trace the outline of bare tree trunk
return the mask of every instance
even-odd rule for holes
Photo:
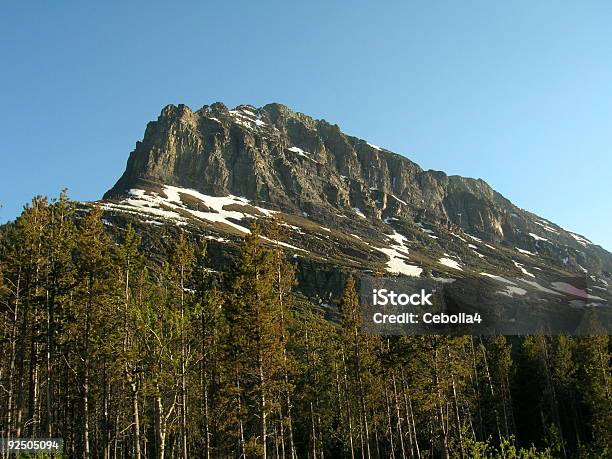
[[[104,387],[103,392],[103,437],[103,455],[104,459],[110,459],[110,420],[109,407],[110,387],[110,383],[108,380],[106,362],[104,364],[104,379],[103,383]]]
[[[285,400],[287,408],[287,425],[289,440],[290,455],[291,459],[297,458],[294,443],[293,432],[292,403],[289,388],[289,380],[287,367],[288,367],[286,351],[285,345],[283,343],[284,376],[285,384]],[[284,435],[283,437],[283,445],[284,443]],[[284,337],[284,331],[283,334]]]
[[[184,303],[184,285],[185,277],[184,266],[181,264],[180,273],[180,315],[181,323],[180,327],[181,353],[181,439],[182,457],[185,459],[188,457],[187,432],[187,405],[186,400],[187,396],[186,383],[186,354],[184,330],[185,304]]]
[[[84,446],[83,450],[85,459],[90,457],[89,429],[89,424],[88,420],[89,416],[89,390],[88,379],[89,377],[87,368],[85,368],[85,372],[83,382],[83,438]]]
[[[438,344],[437,339],[433,336],[432,346],[433,344],[433,360],[434,380],[434,384],[436,389],[437,399],[436,405],[438,414],[440,427],[442,433],[443,445],[443,454],[446,459],[449,459],[448,438],[448,428],[444,414],[444,406],[445,404],[441,394],[438,364]]]
[[[408,393],[408,388],[404,372],[404,368],[401,364],[400,366],[402,381],[402,390],[403,394],[405,411],[408,419],[409,437],[410,439],[414,438],[414,447],[416,451],[417,458],[421,458],[417,435],[414,416],[412,408],[412,403],[411,398]],[[414,458],[414,453],[412,449],[412,439],[411,441],[411,454]]]
[[[380,444],[378,436],[378,428],[376,418],[372,412],[372,416],[374,424],[374,435],[376,454],[376,458],[380,458]]]
[[[240,391],[240,382],[238,374],[238,369],[236,369],[236,377],[237,399],[238,412],[239,428],[239,442],[241,453],[240,458],[246,458],[245,447],[244,430],[243,426],[242,417],[242,405]]]
[[[283,253],[280,247],[280,237],[276,237],[276,277],[281,317],[280,316],[282,350],[283,354],[283,373],[285,385],[285,400],[287,408],[287,424],[289,439],[290,455],[291,459],[295,459],[296,455],[293,436],[292,403],[289,388],[288,361],[287,357],[286,342],[285,319],[285,309],[284,294],[282,286],[282,273],[281,258]],[[285,457],[284,442],[284,435],[282,435],[283,449],[283,457]]]
[[[365,452],[367,459],[371,458],[370,448],[368,419],[365,401],[365,396],[361,371],[361,359],[359,341],[359,337],[357,327],[353,327],[354,350],[356,362],[355,372],[359,390],[359,395],[361,414],[361,418],[365,436],[362,442],[365,442]],[[353,315],[355,315],[356,311],[352,311]],[[356,321],[356,317],[353,317],[353,321]]]
[[[265,379],[263,367],[263,359],[261,353],[259,349],[258,356],[259,378],[261,394],[260,400],[261,420],[261,432],[263,448],[263,452],[262,455],[263,459],[267,459],[267,410],[266,406],[265,383]]]
[[[136,383],[132,381],[131,385],[132,399],[133,421],[134,450],[134,455],[135,459],[141,459],[140,434],[139,406],[138,399],[138,392]]]
[[[279,431],[278,435],[280,436],[280,450],[283,458],[287,457],[286,456],[285,434],[284,429],[284,419],[282,411],[282,405],[279,409],[279,428],[278,426]],[[277,457],[279,457],[278,442],[277,443]],[[283,396],[279,395],[279,400],[281,400]]]
[[[351,459],[354,459],[355,456],[354,451],[353,428],[352,421],[352,413],[351,406],[350,395],[348,384],[346,361],[345,357],[344,350],[342,350],[341,354],[343,366],[343,374],[345,394],[347,409],[347,415],[349,434],[349,438],[351,455]]]
[[[92,304],[92,279],[90,274],[88,281],[88,297],[85,314],[85,329],[83,359],[83,386],[82,384],[83,393],[82,397],[83,403],[83,441],[84,445],[83,450],[85,459],[90,457],[89,406],[89,345],[90,323],[90,312]]]
[[[6,438],[8,442],[12,429],[13,398],[14,396],[14,378],[16,362],[16,353],[17,333],[19,314],[20,295],[21,273],[21,268],[20,266],[14,291],[15,299],[13,308],[13,323],[11,328],[10,361],[9,372],[8,376],[9,388],[7,403],[7,411]]]
[[[317,457],[316,448],[317,438],[316,431],[316,427],[314,415],[313,403],[311,400],[309,404],[310,412],[311,423],[312,447],[312,457],[315,458]]]
[[[30,425],[29,431],[32,437],[37,435],[39,419],[39,414],[37,409],[38,405],[39,389],[39,368],[38,345],[35,341],[35,337],[33,332],[31,339],[29,384],[29,397],[28,418],[28,422]],[[37,314],[37,310],[35,308],[35,318]]]
[[[158,459],[164,459],[165,453],[165,442],[166,438],[165,431],[163,407],[162,403],[161,396],[157,395],[156,398],[156,423],[157,445],[157,454]]]
[[[476,361],[476,356],[474,346],[474,340],[473,335],[470,339],[470,349],[472,356],[472,367],[474,378],[474,385],[476,389],[476,400],[478,420],[479,433],[481,437],[484,431],[483,422],[481,397],[480,382]]]
[[[306,355],[308,367],[308,379],[313,380],[314,402],[310,400],[310,410],[312,439],[312,450],[313,458],[318,457],[317,448],[317,443],[321,442],[320,455],[323,456],[320,411],[318,385],[319,383],[319,377],[317,368],[313,364],[314,359],[311,357],[310,342],[307,329],[305,333],[306,343]],[[317,434],[317,428],[319,431]]]
[[[398,400],[398,394],[395,374],[395,370],[392,370],[391,374],[392,376],[393,392],[394,402],[397,420],[397,426],[398,434],[400,442],[400,446],[402,455],[402,459],[406,457],[406,453],[404,441],[404,436],[402,428],[401,416],[401,412],[400,407]]]
[[[51,438],[52,434],[53,417],[52,414],[52,380],[51,375],[52,371],[51,358],[52,354],[53,316],[53,305],[54,299],[49,299],[49,291],[47,290],[47,315],[46,352],[45,358],[46,362],[46,426],[45,433],[48,438]]]
[[[278,423],[275,423],[271,420],[273,433],[273,438],[274,442],[273,443],[275,447],[274,451],[275,453],[275,458],[279,458],[280,451],[279,450],[279,428]]]
[[[486,349],[483,343],[482,344],[482,337],[480,340],[480,345],[482,350],[485,367],[485,371],[489,387],[490,394],[493,402],[495,399],[494,389],[490,372],[488,364],[488,359],[486,353]],[[499,440],[501,444],[503,436],[501,432],[501,428],[499,420],[499,414],[497,409],[494,405],[494,411]]]
[[[125,435],[119,430],[119,426],[120,426],[123,419],[123,398],[118,396],[118,406],[115,410],[114,417],[114,431],[112,437],[112,443],[111,455],[113,459],[117,459],[121,445],[122,452],[124,448],[124,443]],[[125,385],[126,384],[122,383],[122,387],[121,394],[125,394]],[[119,442],[121,437],[121,443]]]
[[[447,352],[449,369],[451,377],[451,383],[455,408],[455,412],[458,434],[460,447],[461,457],[462,459],[464,456],[464,448],[462,428],[459,411],[459,404],[454,375],[452,368],[452,358],[450,352],[450,348],[447,343]]]
[[[26,345],[26,341],[28,334],[28,325],[30,321],[30,307],[28,299],[28,283],[27,278],[29,277],[26,273],[25,285],[26,283],[26,289],[24,301],[24,305],[19,336],[19,344],[17,352],[17,360],[18,364],[17,375],[16,407],[15,428],[15,436],[19,438],[22,436],[22,424],[24,407],[25,381],[25,377]]]
[[[395,458],[395,447],[394,443],[393,430],[391,416],[391,411],[388,392],[387,384],[385,382],[385,386],[384,390],[385,394],[385,400],[387,416],[387,430],[389,434],[389,440],[391,451],[391,458]]]

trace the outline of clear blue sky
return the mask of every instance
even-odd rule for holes
[[[130,152],[146,126],[167,103],[185,103],[194,108],[220,100],[230,106],[248,102],[257,106],[276,101],[313,116],[338,124],[344,131],[403,154],[426,168],[482,178],[517,204],[612,249],[612,3],[604,1],[410,2],[269,1],[157,2],[4,2],[0,16],[0,76],[2,121],[0,125],[0,221],[14,218],[34,194],[56,195],[66,186],[75,200],[97,200],[121,175]]]

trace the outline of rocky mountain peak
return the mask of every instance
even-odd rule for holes
[[[342,132],[339,127],[292,110],[282,104],[272,103],[259,108],[246,104],[230,109],[219,101],[194,111],[184,104],[164,106],[157,120],[149,123],[142,140],[130,154],[125,172],[103,198],[112,201],[126,199],[133,190],[158,190],[165,186],[187,189],[213,197],[239,196],[256,205],[291,215],[306,216],[319,224],[337,228],[360,227],[366,232],[395,231],[399,225],[421,228],[441,228],[450,234],[467,233],[483,241],[535,253],[544,253],[557,263],[579,269],[612,271],[612,256],[586,239],[517,207],[482,180],[448,175],[440,171],[426,171],[405,157]]]

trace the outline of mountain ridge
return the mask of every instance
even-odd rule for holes
[[[257,108],[251,105],[240,105],[231,110],[218,101],[194,111],[185,105],[166,105],[157,120],[148,123],[144,137],[130,155],[125,172],[113,187],[104,195],[104,199],[119,199],[141,184],[164,184],[192,189],[214,196],[236,195],[292,213],[304,212],[327,221],[333,212],[357,209],[371,219],[403,218],[413,222],[425,221],[450,228],[459,228],[489,242],[509,243],[531,252],[542,240],[557,239],[565,246],[583,253],[557,253],[558,261],[579,256],[576,264],[598,270],[612,270],[612,255],[584,238],[516,206],[483,180],[447,174],[441,171],[425,170],[406,157],[371,144],[360,138],[344,134],[337,125],[296,112],[281,104],[273,103]],[[599,261],[591,263],[593,256]]]

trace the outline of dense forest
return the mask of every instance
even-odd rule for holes
[[[105,226],[100,208],[80,209],[63,194],[55,201],[36,197],[15,222],[2,226],[0,253],[0,434],[3,438],[63,437],[65,457],[136,458],[192,457],[335,458],[609,457],[611,453],[612,415],[610,376],[610,340],[608,336],[572,337],[488,337],[466,336],[381,337],[361,334],[357,277],[348,277],[343,296],[334,302],[337,320],[326,320],[320,311],[298,294],[293,265],[276,241],[282,240],[283,227],[277,220],[262,221],[243,242],[233,270],[221,274],[209,268],[205,243],[182,226],[168,229],[168,253],[147,254],[142,250],[140,237],[130,226],[110,233]]]

